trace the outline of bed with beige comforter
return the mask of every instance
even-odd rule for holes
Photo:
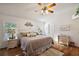
[[[52,43],[53,41],[51,37],[43,35],[38,35],[34,37],[22,37],[20,43],[21,41],[21,49],[28,52],[26,53],[29,55],[35,55],[39,54],[44,51],[48,48],[52,46]]]

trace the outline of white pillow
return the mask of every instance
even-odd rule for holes
[[[32,37],[38,35],[34,32],[32,32],[30,33]]]
[[[29,33],[27,33],[27,37],[31,37],[31,34]]]

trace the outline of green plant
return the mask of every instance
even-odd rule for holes
[[[5,26],[6,29],[15,29],[16,28],[16,24],[12,23],[6,23]]]
[[[79,15],[79,6],[76,11],[75,17],[77,15]]]
[[[9,39],[13,39],[14,37],[15,32],[16,24],[12,23],[5,23],[5,30],[6,28],[8,35],[9,33]]]

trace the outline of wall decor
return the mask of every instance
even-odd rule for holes
[[[70,25],[61,25],[59,29],[61,30],[59,31],[70,31]]]
[[[30,27],[28,26],[32,27],[34,25],[30,22],[26,22],[25,25],[25,26]]]

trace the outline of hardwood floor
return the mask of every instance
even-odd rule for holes
[[[79,56],[79,47],[70,47],[68,48],[64,49],[61,51],[65,53],[65,56]]]
[[[5,49],[0,49],[0,56],[15,56],[22,53],[22,49],[21,51],[20,47],[16,47],[18,48],[7,49],[9,50]]]
[[[55,48],[56,49],[64,53],[64,56],[79,56],[79,47],[67,47],[67,48],[60,49],[60,48]],[[54,48],[54,47],[53,47]]]
[[[0,56],[15,56],[19,54],[22,54],[22,49],[21,51],[20,47],[16,47],[18,48],[8,49],[10,50],[4,49],[0,49]],[[79,56],[79,48],[77,47],[70,47],[62,49],[60,51],[64,52],[64,56]],[[58,48],[57,50],[59,50]],[[52,46],[52,48],[53,48],[53,47]]]

